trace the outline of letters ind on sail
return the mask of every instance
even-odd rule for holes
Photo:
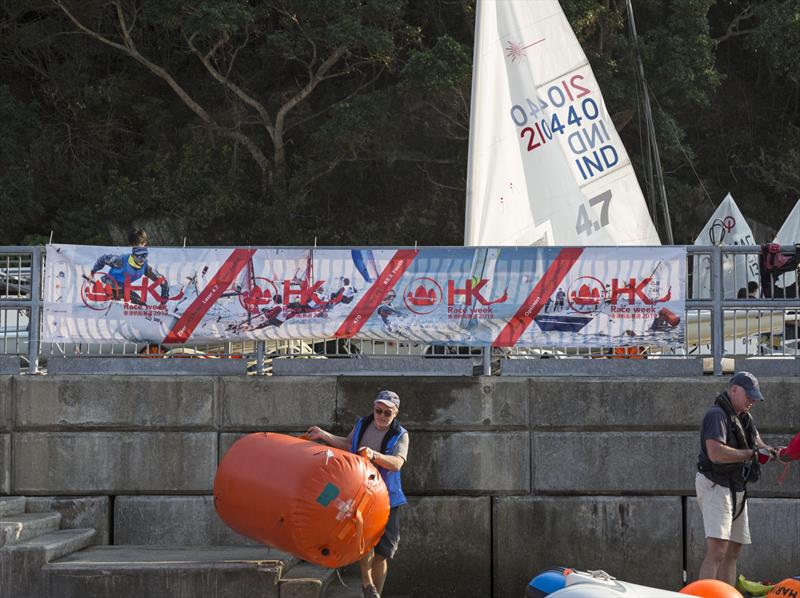
[[[592,70],[557,0],[478,0],[477,12],[465,234],[465,245],[660,245],[630,161],[610,118]]]

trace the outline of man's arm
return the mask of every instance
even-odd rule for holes
[[[402,468],[406,461],[408,452],[409,442],[408,433],[403,433],[398,440],[391,455],[386,455],[368,448],[362,447],[366,453],[366,457],[371,460],[374,464],[383,468],[389,471],[398,471]]]
[[[322,442],[336,448],[347,451],[350,449],[350,444],[347,437],[337,436],[330,433],[316,426],[312,426],[307,430],[306,435],[309,440]]]
[[[708,456],[712,462],[725,464],[732,463],[741,463],[746,462],[753,458],[754,452],[750,449],[737,449],[729,446],[716,439],[706,439],[705,444]]]
[[[400,456],[382,454],[367,447],[363,447],[358,451],[365,450],[365,457],[376,465],[381,467],[389,471],[399,471],[405,463],[405,459]]]

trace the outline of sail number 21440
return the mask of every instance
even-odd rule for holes
[[[563,123],[555,112],[550,119],[545,118],[532,122],[532,126],[525,126],[520,133],[520,138],[528,138],[527,151],[532,151],[552,139],[555,134],[563,135],[567,127],[580,127],[583,120],[594,121],[599,115],[599,110],[595,101],[591,98],[586,98],[581,103],[581,109],[580,114],[573,105],[569,107],[566,119]]]
[[[532,151],[551,140],[555,134],[564,135],[565,132],[579,128],[584,120],[593,121],[600,115],[599,107],[593,98],[584,98],[592,92],[581,83],[583,75],[575,75],[568,80],[564,80],[549,86],[544,95],[550,103],[538,97],[534,99],[526,98],[527,109],[519,104],[512,105],[510,116],[517,127],[523,127],[520,133],[520,138],[527,139],[527,150]],[[563,110],[560,117],[557,109],[566,108],[566,115]],[[545,110],[551,108],[552,115],[548,115]]]

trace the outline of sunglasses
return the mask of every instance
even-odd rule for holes
[[[378,415],[382,415],[386,417],[392,417],[394,413],[391,409],[383,409],[376,407],[374,409],[374,413]]]

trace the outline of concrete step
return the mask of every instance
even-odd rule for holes
[[[353,572],[346,572],[341,575],[341,582],[338,578],[329,585],[324,595],[324,598],[363,598],[360,575]]]
[[[279,598],[321,598],[325,596],[325,591],[331,583],[338,583],[338,577],[335,569],[330,569],[310,563],[301,561],[283,573],[279,583]]]
[[[0,517],[0,547],[18,543],[37,536],[57,530],[59,528],[61,517],[60,513],[54,513],[26,513],[11,515]]]
[[[88,528],[81,529],[65,529],[43,534],[36,537],[10,546],[11,550],[35,550],[42,551],[45,562],[49,562],[90,546],[96,533],[94,529]]]
[[[99,546],[83,550],[45,565],[42,570],[47,575],[50,596],[61,598],[128,598],[185,596],[195,598],[279,598],[279,582],[283,572],[298,562],[295,557],[261,546],[189,547],[139,546]]]
[[[26,504],[26,498],[17,496],[18,497],[0,497],[0,517],[4,517],[8,515],[14,515],[24,513]]]
[[[335,576],[323,595],[323,598],[363,598],[360,574],[349,565],[341,574],[341,580]],[[411,598],[410,594],[404,593],[399,594],[383,592],[380,598]]]

